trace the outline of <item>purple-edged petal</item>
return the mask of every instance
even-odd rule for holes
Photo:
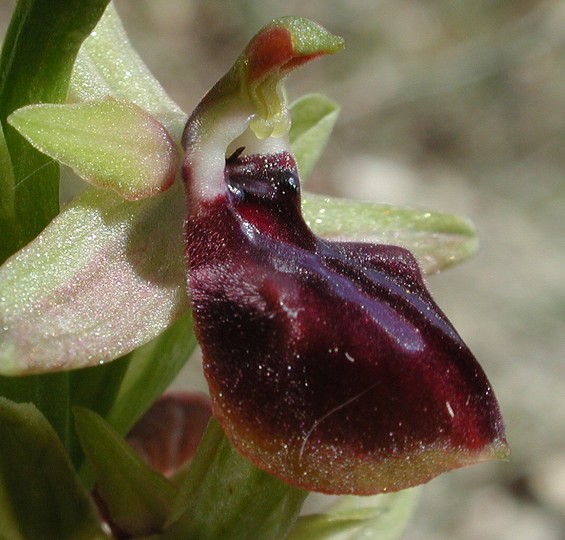
[[[112,360],[151,340],[168,327],[188,306],[182,260],[182,227],[184,204],[178,183],[167,192],[142,201],[130,202],[108,192],[92,188],[85,191],[32,242],[15,254],[0,267],[0,373],[5,376],[84,367]]]

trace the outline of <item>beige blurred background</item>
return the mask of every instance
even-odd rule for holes
[[[342,104],[342,112],[332,141],[309,183],[309,189],[349,197],[462,212],[475,221],[481,240],[481,252],[468,262],[428,281],[436,298],[483,365],[500,400],[513,453],[509,463],[486,464],[442,476],[425,487],[416,515],[403,539],[408,540],[565,540],[565,1],[507,0],[320,0],[276,2],[272,0],[119,0],[115,2],[135,46],[171,95],[187,112],[225,71],[253,33],[271,18],[289,14],[310,17],[346,39],[346,50],[335,57],[323,59],[294,75],[287,86],[293,99],[306,92],[322,91]],[[0,36],[14,1],[0,0]]]

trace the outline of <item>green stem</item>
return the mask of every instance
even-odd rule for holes
[[[0,191],[13,190],[13,198],[8,209],[1,207],[0,263],[36,236],[59,211],[59,167],[48,158],[31,147],[5,120],[15,110],[28,104],[45,102],[58,103],[65,101],[73,65],[81,43],[90,34],[110,0],[19,0],[15,8],[0,56],[0,120],[5,137],[3,161],[5,167],[10,167],[5,152],[7,148],[14,174],[0,180],[4,184]],[[68,373],[14,378],[0,377],[0,394],[17,401],[32,401],[50,421],[63,442],[68,448],[70,423],[69,412],[70,386]]]
[[[162,537],[168,540],[191,538],[201,540],[242,540],[250,538],[260,538],[264,540],[277,540],[285,538],[297,518],[307,493],[291,486],[260,470],[236,452],[215,420],[211,420],[181,488],[176,507],[169,522],[173,522]]]
[[[15,215],[9,225],[10,234],[0,240],[0,263],[36,236],[58,212],[59,167],[53,161],[31,147],[6,121],[9,114],[20,107],[33,103],[60,103],[65,101],[73,65],[80,46],[92,30],[109,2],[109,0],[20,0],[17,4],[7,32],[0,59],[0,117],[14,171]]]
[[[43,415],[47,418],[65,446],[68,446],[69,440],[70,411],[69,394],[69,381],[67,373],[51,373],[53,374],[37,375],[16,378],[0,377],[0,395],[18,403],[33,402]]]

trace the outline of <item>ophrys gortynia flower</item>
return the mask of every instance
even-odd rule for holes
[[[154,194],[170,186],[172,172],[178,169],[177,144],[186,115],[157,92],[158,102],[118,84],[107,100],[108,85],[98,75],[110,69],[89,71],[93,57],[103,63],[96,40],[116,33],[113,26],[98,29],[80,67],[89,75],[73,92],[80,103],[81,90],[96,88],[101,99],[75,105],[32,105],[14,113],[10,119],[33,144],[96,181],[50,224],[38,238],[8,260],[0,270],[0,365],[3,374],[13,375],[82,367],[115,359],[154,338],[186,310],[185,271],[215,414],[234,445],[258,466],[299,487],[334,493],[375,493],[415,485],[449,469],[507,454],[499,408],[483,371],[427,291],[415,258],[404,248],[366,243],[340,242],[314,235],[301,215],[299,170],[287,137],[290,123],[282,86],[284,76],[299,65],[340,48],[343,42],[308,20],[289,18],[272,22],[255,36],[228,74],[217,83],[191,115],[184,131],[184,175],[188,213],[184,238],[181,231],[185,205],[177,182],[163,195]],[[85,170],[82,146],[90,146]],[[43,263],[30,274],[29,266],[39,259]],[[333,213],[343,207],[334,201]],[[183,241],[186,263],[182,264]]]
[[[341,40],[303,19],[282,19],[272,23],[255,36],[229,73],[208,93],[188,121],[183,139],[186,156],[183,169],[187,194],[186,253],[189,292],[215,415],[233,444],[256,465],[301,488],[330,493],[370,494],[413,486],[447,470],[508,454],[499,408],[484,372],[427,290],[417,262],[408,250],[395,246],[323,240],[312,233],[301,215],[299,173],[286,136],[289,124],[281,83],[288,71],[310,59],[338,50]]]

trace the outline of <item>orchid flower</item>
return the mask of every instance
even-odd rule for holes
[[[258,32],[235,63],[188,117],[169,99],[130,48],[111,6],[93,34],[85,41],[75,66],[68,105],[30,105],[14,112],[8,121],[38,149],[71,168],[91,184],[33,241],[0,266],[0,374],[14,376],[105,364],[155,339],[191,306],[215,417],[236,449],[260,468],[301,489],[330,493],[365,495],[398,490],[420,484],[445,471],[485,460],[504,458],[508,452],[499,407],[484,372],[426,288],[422,272],[432,273],[466,258],[476,248],[472,226],[457,216],[302,194],[301,183],[320,156],[338,111],[326,97],[309,96],[288,108],[282,84],[288,73],[311,60],[340,50],[343,41],[307,19],[277,19]]]
[[[313,235],[301,213],[299,172],[286,136],[289,123],[280,82],[289,71],[320,55],[335,52],[341,41],[304,20],[284,19],[272,23],[255,36],[229,73],[208,93],[188,121],[182,141],[186,153],[183,172],[187,190],[186,254],[189,290],[215,415],[236,447],[256,465],[304,489],[334,493],[369,494],[417,485],[445,470],[504,455],[506,446],[498,406],[486,377],[465,344],[431,298],[414,257],[406,249],[388,245],[330,241]]]

